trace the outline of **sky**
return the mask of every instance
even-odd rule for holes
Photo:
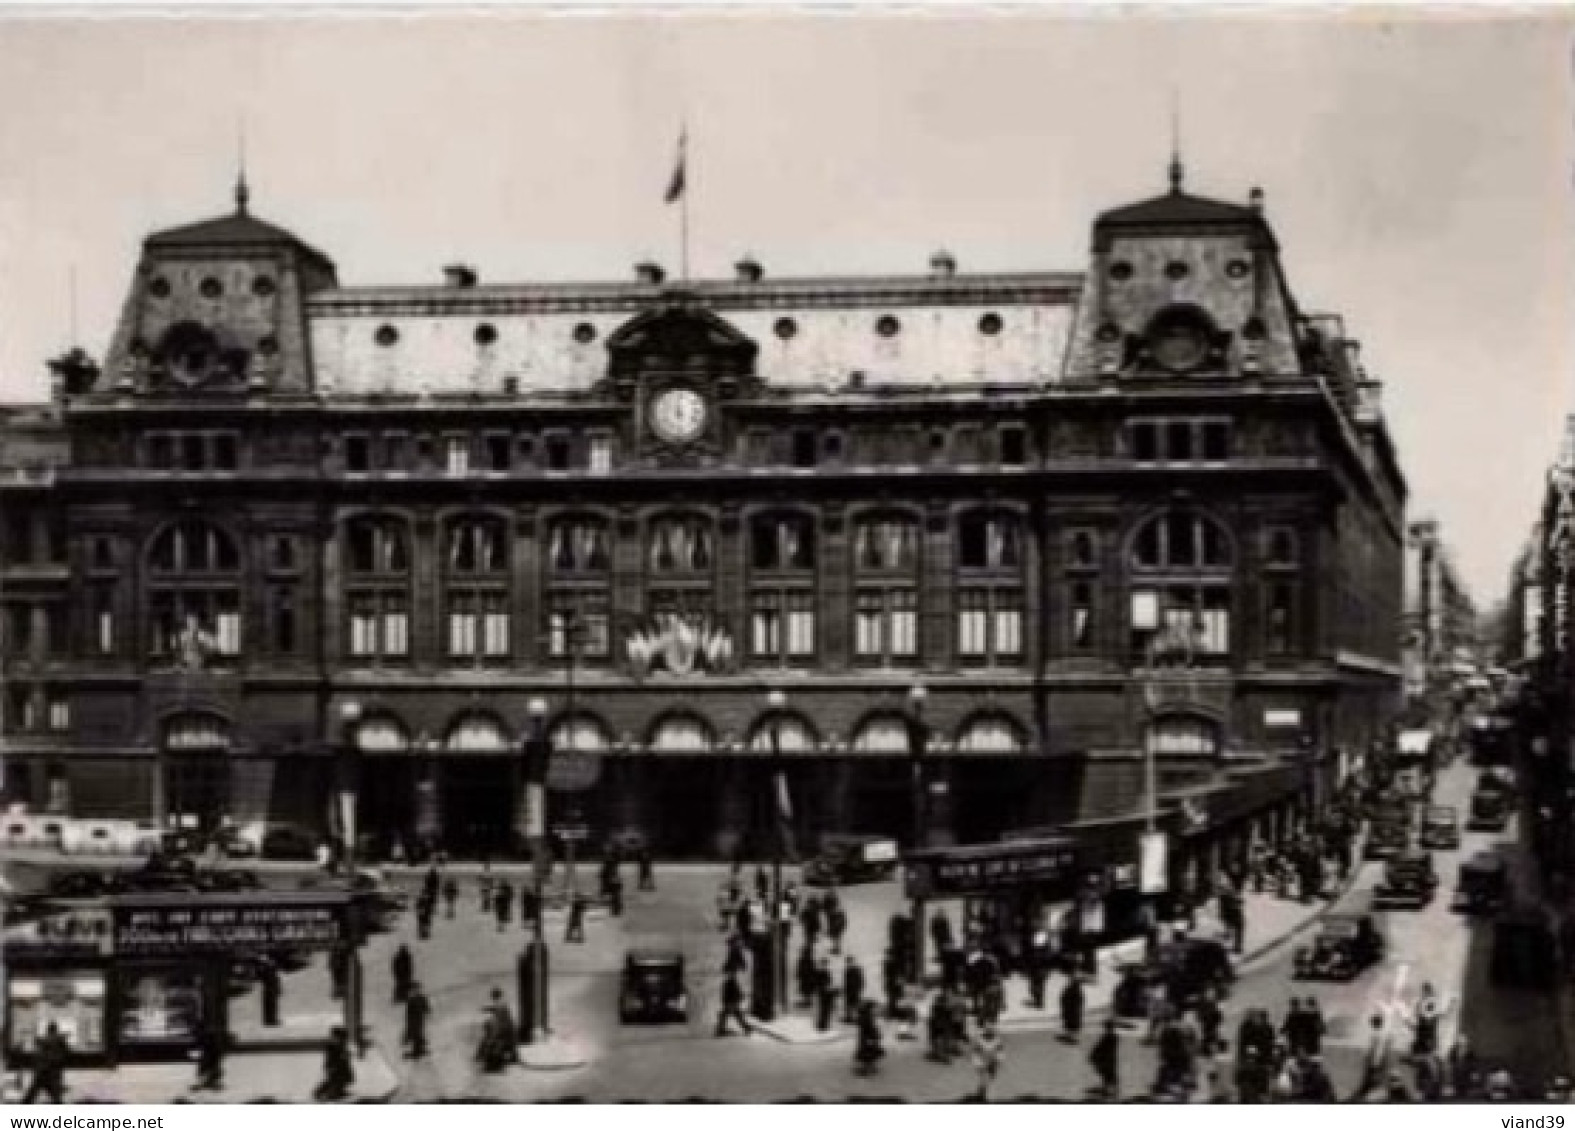
[[[1410,514],[1436,514],[1479,607],[1499,599],[1535,515],[1575,385],[1571,41],[1575,17],[1395,14],[1125,16],[961,13],[823,15],[749,14],[130,18],[0,17],[0,400],[46,396],[45,360],[74,343],[103,356],[145,234],[229,210],[242,132],[254,211],[329,253],[347,284],[437,282],[446,262],[474,263],[485,281],[623,278],[645,257],[677,265],[676,210],[662,203],[681,123],[688,121],[692,270],[721,275],[749,251],[774,275],[923,271],[932,251],[949,248],[963,270],[1084,270],[1094,215],[1164,190],[1175,106],[1189,192],[1240,202],[1261,185],[1291,286],[1304,310],[1341,312],[1371,374],[1385,382],[1384,406],[1411,489]]]

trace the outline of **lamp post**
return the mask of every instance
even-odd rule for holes
[[[343,866],[350,895],[345,986],[345,1012],[346,1028],[359,1054],[364,1055],[366,1043],[362,1022],[363,1012],[363,990],[360,957],[361,933],[360,909],[356,894],[357,864],[357,813],[359,798],[360,752],[358,726],[362,717],[360,702],[347,699],[340,707],[338,814],[340,832],[344,840]]]
[[[927,688],[922,684],[915,684],[909,689],[908,698],[910,707],[909,728],[911,830],[913,852],[923,850],[927,838],[925,787],[923,757],[929,741],[923,712],[927,699]],[[913,936],[913,976],[916,985],[923,987],[926,970],[925,945],[925,902],[915,888],[910,911]]]
[[[773,851],[771,881],[772,906],[769,910],[772,975],[773,1017],[786,1010],[788,1001],[786,957],[784,951],[785,926],[782,921],[783,888],[782,869],[789,812],[787,808],[787,789],[782,767],[780,726],[787,695],[780,689],[774,688],[767,692],[766,701],[770,719],[768,734],[771,747],[774,823]]]
[[[545,1041],[549,1023],[548,996],[548,959],[545,926],[545,881],[547,860],[545,772],[551,753],[551,740],[546,728],[547,704],[543,698],[532,698],[526,707],[531,724],[521,745],[521,768],[524,781],[527,843],[534,851],[534,937],[523,959],[520,980],[522,1001],[520,1010],[523,1027],[523,1043],[534,1043],[539,1033]]]

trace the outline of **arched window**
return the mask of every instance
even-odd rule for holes
[[[1284,656],[1297,652],[1300,636],[1297,625],[1299,551],[1296,532],[1287,526],[1274,526],[1266,530],[1264,567],[1265,577],[1262,584],[1264,607],[1263,629],[1265,652],[1271,656]]]
[[[1157,755],[1213,756],[1219,753],[1219,728],[1213,721],[1202,716],[1187,714],[1172,714],[1154,718],[1147,729],[1146,746],[1148,752]]]
[[[956,637],[957,655],[963,663],[973,666],[1001,666],[1019,663],[1023,655],[1023,528],[1019,517],[1002,511],[975,511],[964,514],[958,521],[956,551],[958,573]]]
[[[172,717],[164,724],[163,745],[165,749],[174,752],[226,751],[230,745],[230,727],[228,722],[219,716],[202,712],[185,712]]]
[[[354,518],[345,527],[345,564],[348,652],[353,661],[400,662],[409,658],[409,596],[410,550],[408,528],[403,520],[390,516],[371,515]]]
[[[989,714],[975,717],[959,734],[957,741],[957,750],[964,752],[975,753],[1014,754],[1024,752],[1025,743],[1022,731],[1015,721],[1004,715]]]
[[[814,661],[816,646],[816,528],[812,516],[791,512],[774,512],[756,516],[749,522],[750,602],[750,655],[754,663],[771,666],[808,665]]]
[[[918,655],[918,586],[920,531],[918,521],[904,515],[878,514],[858,520],[853,530],[853,555],[856,587],[854,617],[854,652],[857,663],[870,666],[914,663]]]
[[[376,714],[365,719],[354,729],[356,748],[364,753],[383,754],[395,754],[407,752],[411,746],[409,732],[400,720],[393,716],[384,714]]]
[[[445,599],[447,651],[450,660],[479,664],[498,663],[508,659],[511,649],[511,619],[509,609],[509,566],[507,524],[495,516],[463,516],[449,520],[444,529],[445,563]]]
[[[501,723],[492,715],[480,713],[471,713],[462,716],[452,725],[445,739],[445,748],[450,751],[472,753],[507,753],[511,748],[511,744]]]
[[[609,619],[612,542],[608,521],[596,515],[568,515],[553,520],[546,529],[546,573],[549,587],[546,599],[546,630],[550,657],[566,664],[572,652],[575,662],[604,663],[611,654]]]
[[[855,733],[852,740],[852,750],[860,752],[910,755],[913,740],[907,720],[898,715],[877,715],[865,721]]]
[[[659,634],[678,634],[685,642],[726,638],[731,648],[731,637],[716,624],[714,567],[716,563],[714,526],[710,517],[690,513],[661,515],[651,520],[647,527],[646,556],[649,579],[646,596],[647,626]]]
[[[552,727],[551,738],[554,751],[604,752],[611,747],[610,734],[605,726],[593,716],[577,714],[573,717],[560,720]]]
[[[799,714],[783,712],[768,715],[757,722],[749,742],[750,749],[760,753],[773,753],[778,750],[785,754],[794,753],[810,753],[818,749],[818,740],[814,728]]]
[[[155,659],[191,670],[227,664],[241,654],[242,626],[240,610],[240,562],[235,541],[226,531],[202,519],[187,519],[167,527],[154,538],[148,553],[149,652]]]
[[[647,549],[650,572],[655,575],[709,574],[715,562],[714,537],[710,520],[697,516],[664,516],[653,521],[649,527]]]
[[[686,714],[676,714],[668,716],[660,722],[653,732],[648,746],[653,751],[675,753],[703,753],[711,751],[715,745],[713,733],[708,723],[697,716]]]
[[[1133,657],[1141,662],[1189,665],[1223,662],[1230,655],[1233,560],[1231,539],[1217,520],[1194,510],[1175,510],[1150,518],[1134,533],[1131,545],[1131,624]]]

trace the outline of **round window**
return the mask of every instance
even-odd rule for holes
[[[999,334],[1004,326],[1001,317],[992,311],[981,316],[978,326],[979,332],[986,336],[994,336]]]
[[[878,319],[875,327],[878,334],[883,337],[890,338],[898,334],[901,328],[898,319],[890,315],[885,315]]]
[[[377,345],[385,348],[394,346],[399,340],[399,331],[394,326],[385,324],[377,329],[374,336],[374,340]]]
[[[1172,281],[1178,281],[1187,278],[1190,274],[1190,267],[1184,261],[1172,261],[1165,266],[1165,276]]]
[[[783,317],[776,320],[773,331],[780,340],[789,340],[797,336],[798,326],[795,320],[789,317]]]
[[[596,340],[597,334],[596,328],[591,323],[581,322],[574,327],[573,336],[574,341],[581,344],[588,344]]]
[[[1240,259],[1233,259],[1226,265],[1226,275],[1233,280],[1245,279],[1250,273],[1250,266],[1246,260]]]
[[[278,286],[270,276],[260,275],[253,280],[252,291],[255,296],[262,298],[272,297],[276,292]]]
[[[1131,278],[1133,274],[1133,267],[1128,261],[1117,261],[1109,267],[1109,276],[1113,281],[1123,282]]]
[[[223,293],[223,284],[215,277],[207,277],[202,280],[199,286],[199,293],[203,298],[212,300],[221,297]]]
[[[494,324],[484,323],[477,326],[474,332],[474,340],[478,346],[490,346],[498,340],[498,332]]]
[[[167,278],[161,276],[153,278],[148,287],[149,294],[156,299],[164,299],[170,296],[171,290],[171,284]]]
[[[260,355],[264,357],[272,357],[277,355],[279,351],[279,347],[277,339],[271,335],[266,335],[260,339],[257,346],[257,350]]]
[[[1191,321],[1170,320],[1156,328],[1151,339],[1151,352],[1156,362],[1163,368],[1177,372],[1195,369],[1202,364],[1206,356],[1208,344],[1204,329]]]

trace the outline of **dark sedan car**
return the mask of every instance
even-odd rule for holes
[[[1380,908],[1420,909],[1432,902],[1439,881],[1433,867],[1431,854],[1425,851],[1407,851],[1390,858],[1386,866],[1384,877],[1374,890],[1374,906]]]
[[[666,951],[632,951],[627,954],[621,983],[619,1012],[622,1023],[687,1022],[689,1005],[684,974],[684,959],[679,953]]]
[[[1424,848],[1452,849],[1460,847],[1461,836],[1459,814],[1453,806],[1435,806],[1429,808],[1424,816],[1419,841],[1420,846]]]
[[[1383,959],[1386,943],[1373,917],[1365,914],[1334,914],[1326,917],[1311,945],[1298,949],[1294,956],[1294,973],[1297,978],[1312,979],[1350,980]]]

